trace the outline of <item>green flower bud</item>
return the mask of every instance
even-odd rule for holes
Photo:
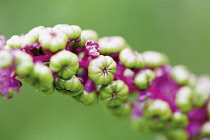
[[[167,137],[171,140],[188,140],[189,138],[189,136],[187,132],[183,129],[172,129],[174,130],[169,130],[167,133]]]
[[[94,42],[97,42],[98,38],[98,35],[95,31],[91,30],[82,30],[81,35],[81,41],[80,42],[76,42],[72,43],[72,45],[70,46],[75,47],[84,47],[87,41],[90,40]]]
[[[31,45],[35,43],[38,39],[39,33],[44,29],[46,28],[42,26],[37,26],[39,27],[36,27],[31,30],[25,35],[23,36],[21,44],[22,44],[22,47],[25,47],[27,45]]]
[[[208,121],[202,125],[201,130],[200,132],[203,137],[210,137],[210,121]]]
[[[122,64],[127,68],[134,68],[139,69],[144,67],[144,61],[142,55],[137,52],[133,52],[130,48],[126,48],[122,50],[119,55],[119,58]]]
[[[79,95],[75,97],[83,104],[87,106],[93,106],[97,104],[98,104],[99,99],[98,98],[98,94],[97,93],[92,91],[93,92],[87,92],[85,91],[83,92]]]
[[[49,85],[48,88],[42,90],[38,90],[36,91],[40,92],[45,95],[49,95],[53,94],[53,93],[55,89],[53,85]]]
[[[127,86],[124,82],[120,80],[117,80],[107,85],[102,86],[99,91],[100,98],[103,103],[108,106],[112,107],[121,105],[128,97],[128,91],[129,91]]]
[[[148,119],[151,120],[158,120],[162,121],[163,120],[167,120],[171,117],[172,113],[172,112],[168,103],[164,101],[157,99],[155,100],[154,100],[150,102],[145,106],[143,116]]]
[[[197,107],[201,107],[208,101],[210,96],[209,92],[204,91],[202,88],[196,87],[194,90],[192,97],[192,101],[194,106]]]
[[[152,51],[147,51],[142,54],[144,61],[147,67],[148,66],[154,68],[155,68],[168,63],[168,57],[164,54],[158,52]]]
[[[119,106],[110,107],[106,107],[107,111],[112,115],[120,118],[128,118],[130,116],[132,109],[131,105],[128,103],[123,103]]]
[[[151,129],[150,131],[148,124],[148,120],[147,120],[143,117],[138,117],[140,118],[132,119],[131,125],[133,129],[139,132],[144,133],[151,133]]]
[[[56,51],[65,49],[68,39],[67,35],[60,30],[55,28],[46,28],[40,31],[39,36],[38,40],[42,46],[43,49],[53,51],[51,52],[56,52]]]
[[[186,113],[187,112],[191,110],[192,108],[192,89],[190,87],[186,86],[182,87],[178,90],[175,101],[179,109]]]
[[[123,73],[123,76],[128,77],[133,77],[135,73],[130,69],[126,68]]]
[[[195,74],[191,73],[189,79],[189,86],[191,87],[195,87],[197,83],[197,78]]]
[[[31,56],[26,53],[22,51],[16,51],[14,52],[15,58],[15,63],[16,65],[15,70],[17,74],[17,75],[21,76],[25,76],[31,73],[32,70],[34,66],[34,64]]]
[[[44,29],[46,28],[42,26],[37,26],[39,27],[36,27],[29,31],[28,34],[34,35],[33,36],[37,39],[38,39],[39,33]]]
[[[174,67],[173,70],[172,77],[176,82],[177,84],[182,85],[187,85],[189,84],[190,74],[189,70],[184,66],[180,65],[178,65]]]
[[[134,81],[135,84],[138,88],[143,90],[149,88],[154,80],[155,78],[155,74],[152,70],[146,69],[148,70],[145,70],[139,73],[135,76]]]
[[[11,48],[21,48],[22,46],[22,40],[23,36],[13,35],[15,36],[13,36],[9,39],[7,40],[6,45],[10,47]]]
[[[0,53],[0,67],[2,68],[6,68],[10,66],[11,66],[13,61],[12,56],[9,51],[5,50],[1,50]]]
[[[192,97],[192,101],[194,106],[197,107],[201,107],[205,105],[206,104],[210,97],[210,78],[207,76],[201,76],[198,80],[198,81],[194,89]]]
[[[37,40],[37,38],[32,34],[27,34],[23,36],[21,44],[21,47],[24,48],[25,46],[34,44]]]
[[[61,24],[59,24],[55,26],[52,28],[56,28],[60,30],[65,33],[68,37],[69,40],[75,40],[79,38],[80,38],[81,34],[81,28],[79,26],[75,25]]]
[[[72,76],[76,74],[77,70],[79,67],[78,59],[77,55],[74,54],[74,53],[67,51],[63,50],[65,51],[61,51],[51,57],[50,62],[50,63],[49,67],[60,77],[64,79],[68,79]]]
[[[72,76],[71,79],[65,80],[61,78],[56,78],[55,82],[56,86],[56,90],[61,93],[65,95],[77,96],[78,95],[82,93],[83,91],[83,86],[79,79],[75,76]]]
[[[154,119],[147,119],[147,123],[148,127],[150,130],[151,131],[154,133],[160,133],[166,131],[168,128],[169,130],[169,125],[166,124],[168,124],[168,120],[160,120],[156,119],[158,120]]]
[[[174,112],[171,119],[171,126],[175,128],[183,128],[187,126],[189,122],[187,115],[180,112]]]
[[[106,37],[100,38],[98,42],[100,47],[100,53],[103,54],[111,54],[119,52],[125,48],[126,47],[126,43],[125,39],[119,36],[114,36],[110,37]]]
[[[34,67],[33,71],[30,72],[30,75],[25,78],[25,81],[33,86],[38,90],[45,90],[50,87],[49,86],[53,84],[53,80],[54,80],[53,76],[50,70],[47,66],[46,66],[42,64],[38,63],[34,65]]]
[[[116,63],[110,56],[106,56],[100,55],[99,57],[95,58],[94,59],[90,61],[90,63],[88,67],[88,75],[91,80],[96,84],[101,85],[106,85],[110,83],[111,83],[114,78],[114,74],[116,73]]]

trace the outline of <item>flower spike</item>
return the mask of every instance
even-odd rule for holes
[[[120,118],[126,118],[131,120],[132,126],[137,131],[148,134],[154,133],[159,135],[159,139],[170,140],[193,140],[210,139],[210,77],[206,75],[198,77],[189,70],[183,65],[170,66],[168,58],[165,54],[153,51],[138,52],[131,49],[124,38],[119,36],[105,37],[98,39],[98,34],[92,30],[82,30],[78,25],[58,24],[52,28],[40,26],[34,28],[24,35],[14,35],[7,40],[5,36],[0,35],[0,97],[10,99],[17,93],[19,93],[22,84],[19,80],[29,84],[37,91],[45,95],[50,95],[56,91],[64,95],[72,98],[76,101],[85,106],[94,106],[102,102],[106,111],[111,115]],[[131,96],[136,95],[136,99],[132,100]]]

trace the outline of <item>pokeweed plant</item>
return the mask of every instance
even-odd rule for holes
[[[210,103],[209,99],[210,91],[210,77],[205,75],[197,77],[183,65],[178,65],[173,67],[168,64],[168,57],[164,54],[153,51],[148,51],[139,53],[131,49],[125,39],[119,36],[105,37],[99,38],[96,32],[92,30],[81,30],[80,26],[74,25],[60,24],[50,28],[46,28],[42,26],[36,27],[23,36],[13,35],[8,41],[5,36],[0,35],[0,95],[4,98],[11,99],[15,94],[20,92],[22,84],[19,80],[24,80],[24,82],[34,87],[35,90],[46,95],[50,95],[55,91],[72,98],[86,106],[95,106],[100,100],[103,104],[105,109],[112,115],[121,118],[129,118],[134,129],[143,133],[153,133],[162,134],[161,139],[176,140],[189,140],[210,139]],[[133,94],[137,94],[137,98],[135,102],[127,98]]]

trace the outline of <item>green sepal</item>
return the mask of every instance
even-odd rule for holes
[[[128,87],[124,82],[120,80],[117,80],[107,85],[102,86],[99,91],[100,98],[103,103],[107,106],[112,107],[121,105],[128,97],[128,91],[129,93]]]

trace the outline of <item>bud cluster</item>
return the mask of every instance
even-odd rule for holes
[[[94,106],[100,101],[111,115],[122,118],[130,118],[134,129],[141,132],[163,134],[166,139],[172,140],[181,139],[181,140],[210,138],[210,104],[209,100],[210,90],[210,77],[206,76],[197,77],[183,65],[178,65],[173,67],[168,64],[168,57],[164,54],[153,51],[148,51],[139,53],[131,49],[123,37],[117,36],[99,38],[96,32],[92,30],[82,30],[79,26],[75,25],[59,24],[52,28],[40,26],[30,30],[27,34],[19,36],[15,35],[7,40],[2,34],[0,37],[0,95],[9,99],[13,97],[15,93],[18,93],[22,83],[18,80],[22,79],[26,83],[34,87],[35,90],[46,95],[51,95],[55,91],[72,98],[86,106]],[[128,99],[133,94],[137,94],[137,99],[134,103]]]

